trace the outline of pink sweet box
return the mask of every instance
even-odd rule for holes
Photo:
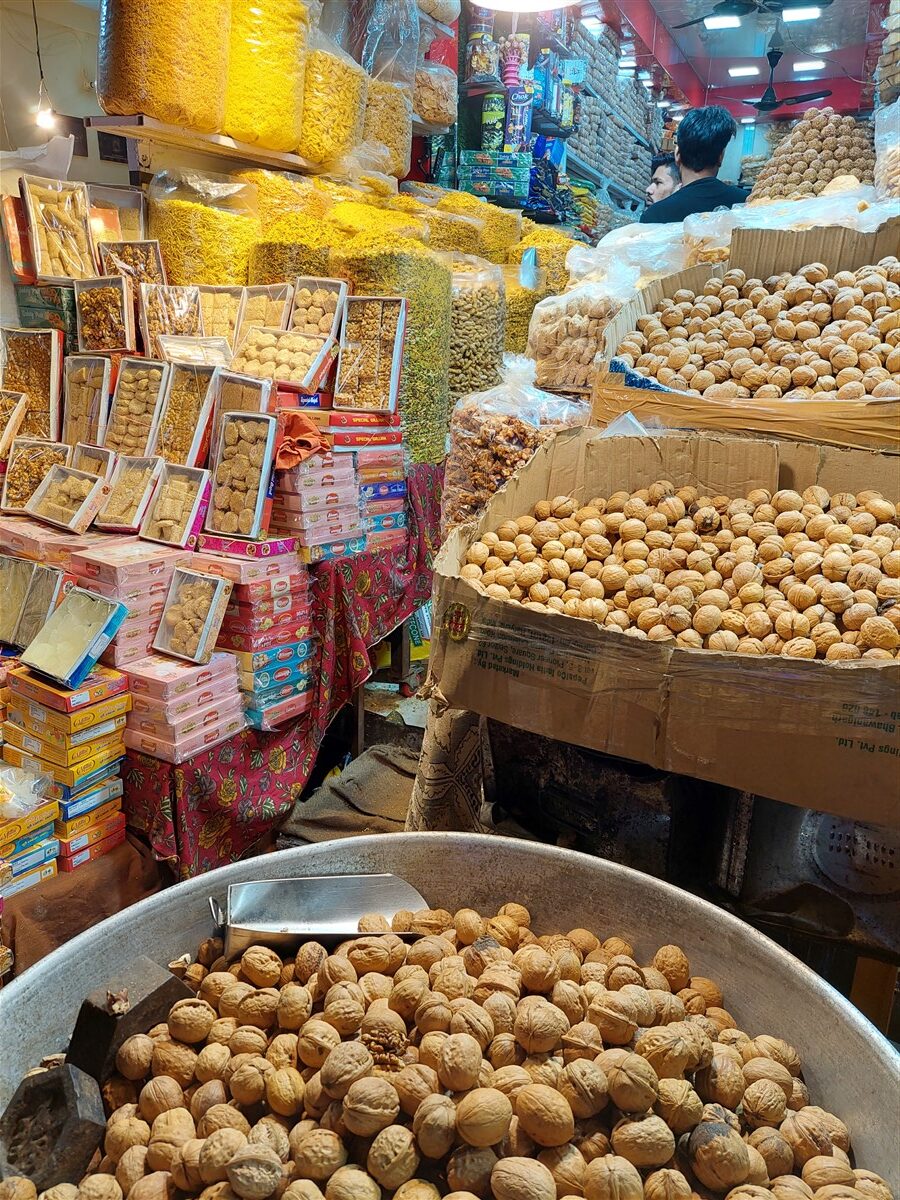
[[[223,705],[227,699],[237,694],[237,684],[222,676],[204,685],[191,687],[170,700],[162,700],[149,695],[133,694],[132,699],[132,711],[149,719],[159,725],[174,724],[199,709],[216,703]]]
[[[359,491],[354,481],[350,483],[336,487],[314,487],[304,488],[298,492],[277,492],[274,502],[273,511],[281,508],[289,511],[304,512],[317,511],[342,506],[359,505]]]
[[[239,692],[233,692],[215,699],[208,704],[200,707],[194,707],[169,719],[158,712],[139,712],[132,710],[127,721],[127,729],[138,734],[146,734],[179,744],[195,734],[221,724],[242,713],[242,704]]]
[[[227,613],[220,632],[226,635],[235,634],[251,634],[264,633],[271,629],[289,628],[301,623],[308,623],[311,619],[310,607],[306,599],[302,599],[285,610],[273,613],[258,613],[251,609],[244,609],[237,612]]]
[[[220,630],[217,643],[217,649],[228,649],[250,653],[254,653],[267,650],[290,643],[308,640],[315,634],[309,621],[299,621],[291,625],[280,625],[265,632],[249,633],[228,632],[227,630]]]
[[[214,653],[207,664],[195,665],[153,653],[131,666],[127,672],[130,688],[134,697],[145,695],[167,702],[193,690],[211,685],[219,686],[237,686],[237,669],[235,659],[227,653]]]
[[[142,584],[161,579],[169,580],[177,564],[183,560],[184,551],[130,540],[92,550],[82,551],[72,555],[72,571],[89,580],[97,580],[121,587],[138,583]]]
[[[226,610],[226,621],[230,618],[245,620],[263,616],[274,616],[291,611],[298,606],[308,603],[308,591],[304,589],[296,592],[291,592],[273,597],[258,599],[246,602],[241,601],[235,602],[233,593]]]
[[[306,569],[299,562],[296,552],[292,551],[258,559],[250,558],[230,558],[218,554],[199,552],[181,560],[185,563],[189,562],[194,569],[210,574],[216,574],[229,579],[236,585],[244,585],[269,581],[282,577],[289,578]]]
[[[52,528],[28,517],[4,516],[0,518],[0,549],[11,551],[16,555],[68,569],[74,553],[130,542],[135,539],[115,535],[90,532],[75,534]]]
[[[247,726],[243,713],[237,712],[222,719],[214,725],[198,730],[179,740],[164,739],[125,728],[124,734],[125,745],[130,749],[170,763],[177,764],[217,745],[241,732]]]
[[[296,540],[291,537],[280,537],[251,541],[208,533],[201,533],[197,540],[197,547],[199,551],[241,558],[264,559],[295,552],[297,547]]]

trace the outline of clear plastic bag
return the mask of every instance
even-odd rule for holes
[[[0,767],[0,819],[5,821],[20,818],[29,814],[45,803],[45,794],[53,782],[51,775],[39,775],[29,770],[2,763]]]
[[[64,282],[92,277],[96,272],[89,230],[89,203],[86,185],[82,183],[50,180],[23,175],[19,184],[29,220],[29,230],[37,275],[42,282]]]
[[[325,167],[337,161],[362,142],[369,79],[363,68],[318,29],[311,29],[304,90],[303,117],[298,153],[314,166]]]
[[[379,236],[394,236],[421,241],[428,241],[428,226],[424,220],[411,215],[357,201],[342,201],[335,205],[327,215],[325,223],[334,229],[335,233],[353,237],[359,234],[373,234]]]
[[[210,387],[215,367],[176,363],[171,365],[154,445],[154,452],[170,464],[194,467],[200,460],[212,411],[212,398]]]
[[[449,381],[451,402],[456,402],[461,396],[493,388],[500,380],[503,363],[506,317],[504,280],[501,268],[477,257],[449,253],[442,256],[452,273],[453,319],[451,324]]]
[[[454,251],[461,254],[477,255],[483,244],[485,222],[477,217],[458,215],[439,211],[435,207],[416,201],[419,209],[418,215],[425,224],[429,232],[428,241],[430,249]]]
[[[566,260],[570,283],[599,281],[605,278],[613,264],[637,268],[640,286],[657,278],[678,272],[687,266],[688,248],[683,235],[683,222],[661,224],[630,224],[610,232],[593,248],[579,244],[569,250]]]
[[[101,356],[68,356],[64,363],[64,416],[61,440],[73,446],[79,443],[100,443],[105,430],[110,379],[110,360]]]
[[[217,132],[223,126],[232,0],[141,0],[101,0],[97,95],[104,113],[127,115],[142,113],[164,122],[204,132]]]
[[[419,36],[418,10],[413,0],[375,0],[369,21],[362,53],[362,64],[370,77],[365,111],[364,140],[385,146],[389,156],[388,173],[401,179],[410,172],[412,136],[413,92]]]
[[[414,110],[419,119],[427,124],[442,127],[455,125],[457,118],[458,84],[455,72],[445,65],[425,61],[419,64],[415,73],[415,83],[413,101]]]
[[[258,214],[264,236],[276,221],[286,215],[302,211],[306,216],[321,218],[333,204],[332,198],[316,187],[311,179],[287,172],[261,169],[249,169],[237,173],[234,177],[256,187]]]
[[[186,170],[159,172],[149,186],[151,234],[159,241],[169,283],[177,284],[206,284],[221,285],[246,283],[250,250],[261,234],[255,186],[231,177]]]
[[[276,220],[263,239],[255,244],[251,250],[249,266],[249,285],[267,285],[289,280],[299,275],[324,276],[329,275],[329,257],[330,239],[322,220],[302,213],[290,213]]]
[[[529,329],[528,356],[536,361],[536,380],[539,386],[562,392],[589,392],[592,388],[604,355],[604,337],[607,324],[637,291],[637,275],[633,268],[623,267],[609,273],[604,283],[586,283],[560,296],[549,297],[536,306]]]
[[[465,192],[449,191],[439,197],[437,205],[439,211],[475,217],[484,222],[482,243],[478,253],[489,261],[502,264],[506,262],[509,248],[521,239],[523,218],[520,210],[505,209]]]
[[[472,519],[514,473],[528,461],[543,442],[559,430],[587,424],[590,419],[590,403],[561,398],[540,390],[534,385],[534,363],[520,356],[507,356],[503,381],[493,389],[463,397],[452,411],[442,504],[442,538],[458,525]]]
[[[875,169],[875,186],[880,196],[900,197],[900,97],[891,104],[876,110],[874,125],[876,162]]]
[[[307,6],[302,0],[232,0],[230,41],[224,124],[224,132],[237,140],[279,151],[294,151],[300,139],[309,17]]]
[[[198,287],[144,284],[140,286],[141,329],[146,354],[162,357],[162,349],[157,340],[159,335],[166,334],[180,336],[198,336],[201,332],[201,309]]]
[[[539,225],[532,229],[517,243],[508,249],[508,263],[519,263],[529,250],[536,249],[538,266],[546,271],[548,284],[553,292],[560,293],[564,292],[568,286],[569,280],[566,262],[569,251],[580,243],[550,226]]]
[[[529,326],[536,305],[552,293],[547,283],[546,272],[537,268],[528,261],[518,265],[508,265],[501,268],[504,276],[506,304],[505,348],[507,353],[522,355],[526,354]]]
[[[6,471],[3,478],[2,507],[5,512],[23,513],[29,500],[54,465],[68,465],[71,457],[71,447],[64,443],[21,437],[14,440],[11,447]]]
[[[106,275],[120,275],[130,279],[137,295],[137,286],[142,282],[165,284],[167,280],[163,266],[159,242],[155,240],[140,240],[136,241],[117,241],[100,244],[99,250],[102,272]]]
[[[736,223],[736,209],[729,210],[692,214],[686,217],[683,224],[683,235],[688,248],[687,265],[692,266],[702,263],[726,262],[730,254],[731,236]]]

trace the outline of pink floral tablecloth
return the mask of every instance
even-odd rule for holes
[[[408,480],[408,535],[406,546],[312,567],[314,615],[320,642],[317,689],[312,710],[275,732],[263,733],[250,729],[178,766],[130,751],[126,759],[124,804],[130,828],[144,834],[157,858],[167,861],[183,879],[239,859],[294,805],[309,777],[328,724],[371,673],[369,650],[431,597],[433,558],[438,546],[442,467],[427,464],[413,466]]]

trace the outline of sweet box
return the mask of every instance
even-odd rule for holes
[[[97,667],[84,679],[76,690],[61,688],[42,679],[23,665],[10,673],[10,686],[13,691],[59,712],[72,713],[128,690],[128,678],[120,672],[104,667]]]
[[[240,712],[241,707],[239,694],[236,689],[221,693],[208,703],[200,706],[191,705],[189,709],[171,718],[158,710],[150,712],[133,712],[129,718],[128,729],[133,732],[178,742],[203,729],[216,725]]]
[[[121,808],[124,784],[121,778],[116,778],[97,785],[73,800],[59,803],[62,815],[54,824],[54,830],[59,838],[68,838],[113,814]]]
[[[69,688],[76,688],[91,674],[101,655],[127,616],[127,606],[77,587],[69,591],[21,656],[23,664],[39,671]]]
[[[174,548],[160,547],[133,540],[123,543],[117,540],[113,546],[105,547],[101,550],[89,550],[72,555],[72,571],[87,579],[95,579],[120,587],[130,584],[144,585],[158,579],[169,579],[176,565],[185,559],[185,552]]]
[[[71,855],[60,854],[58,861],[59,869],[64,872],[71,872],[89,862],[106,854],[125,840],[125,828],[123,823],[117,830],[102,840],[93,844],[86,848]]]
[[[120,831],[124,831],[126,822],[125,814],[119,810],[106,817],[102,817],[79,833],[74,834],[67,838],[58,837],[59,853],[66,857],[70,857]]]
[[[54,782],[64,788],[75,790],[97,771],[108,766],[114,761],[118,762],[125,752],[122,741],[116,739],[107,750],[71,767],[63,767],[45,760],[40,760],[18,748],[7,743],[3,746],[3,759],[13,765],[34,771],[40,774],[49,775]]]
[[[190,560],[191,564],[195,569],[211,574],[217,574],[230,579],[236,584],[244,585],[287,577],[305,570],[297,559],[295,544],[291,549],[270,557],[252,558],[232,558],[215,553],[203,552],[195,553]]]
[[[304,693],[289,697],[264,709],[248,707],[244,710],[247,723],[254,728],[269,732],[285,721],[300,715],[312,707],[314,696],[313,689]]]
[[[241,671],[255,672],[262,669],[270,669],[306,660],[316,651],[317,640],[314,636],[294,642],[283,644],[261,651],[251,652],[238,651],[231,656],[237,663]]]
[[[171,581],[165,607],[153,644],[154,649],[194,663],[203,664],[211,659],[232,587],[231,581],[218,576],[205,574],[177,566]]]
[[[126,678],[126,686],[131,686],[132,700],[135,705],[139,696],[148,696],[166,703],[170,702],[181,696],[190,695],[198,689],[212,687],[218,688],[233,682],[236,677],[235,659],[230,654],[215,652],[205,665],[194,665],[157,654],[150,655],[129,667]]]
[[[175,741],[141,733],[130,729],[125,729],[125,744],[131,749],[174,764],[179,763],[232,737],[246,727],[246,722],[242,713],[237,713],[222,718],[215,724],[190,734],[182,739]]]

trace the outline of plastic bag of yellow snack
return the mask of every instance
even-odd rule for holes
[[[295,151],[300,138],[309,20],[307,5],[301,0],[231,0],[231,27],[225,107],[224,132],[237,140],[279,151]]]
[[[151,237],[159,241],[168,281],[180,285],[195,284],[242,285],[246,283],[250,248],[260,237],[256,187],[235,178],[187,170],[159,172],[149,186]]]
[[[397,178],[404,178],[409,172],[411,162],[413,91],[419,40],[419,14],[414,0],[376,0],[369,22],[362,54],[362,63],[370,76],[364,126],[364,140],[385,146],[389,155],[389,173]]]
[[[369,79],[364,69],[319,29],[311,29],[309,37],[301,128],[298,153],[315,167],[329,167],[362,142]]]

